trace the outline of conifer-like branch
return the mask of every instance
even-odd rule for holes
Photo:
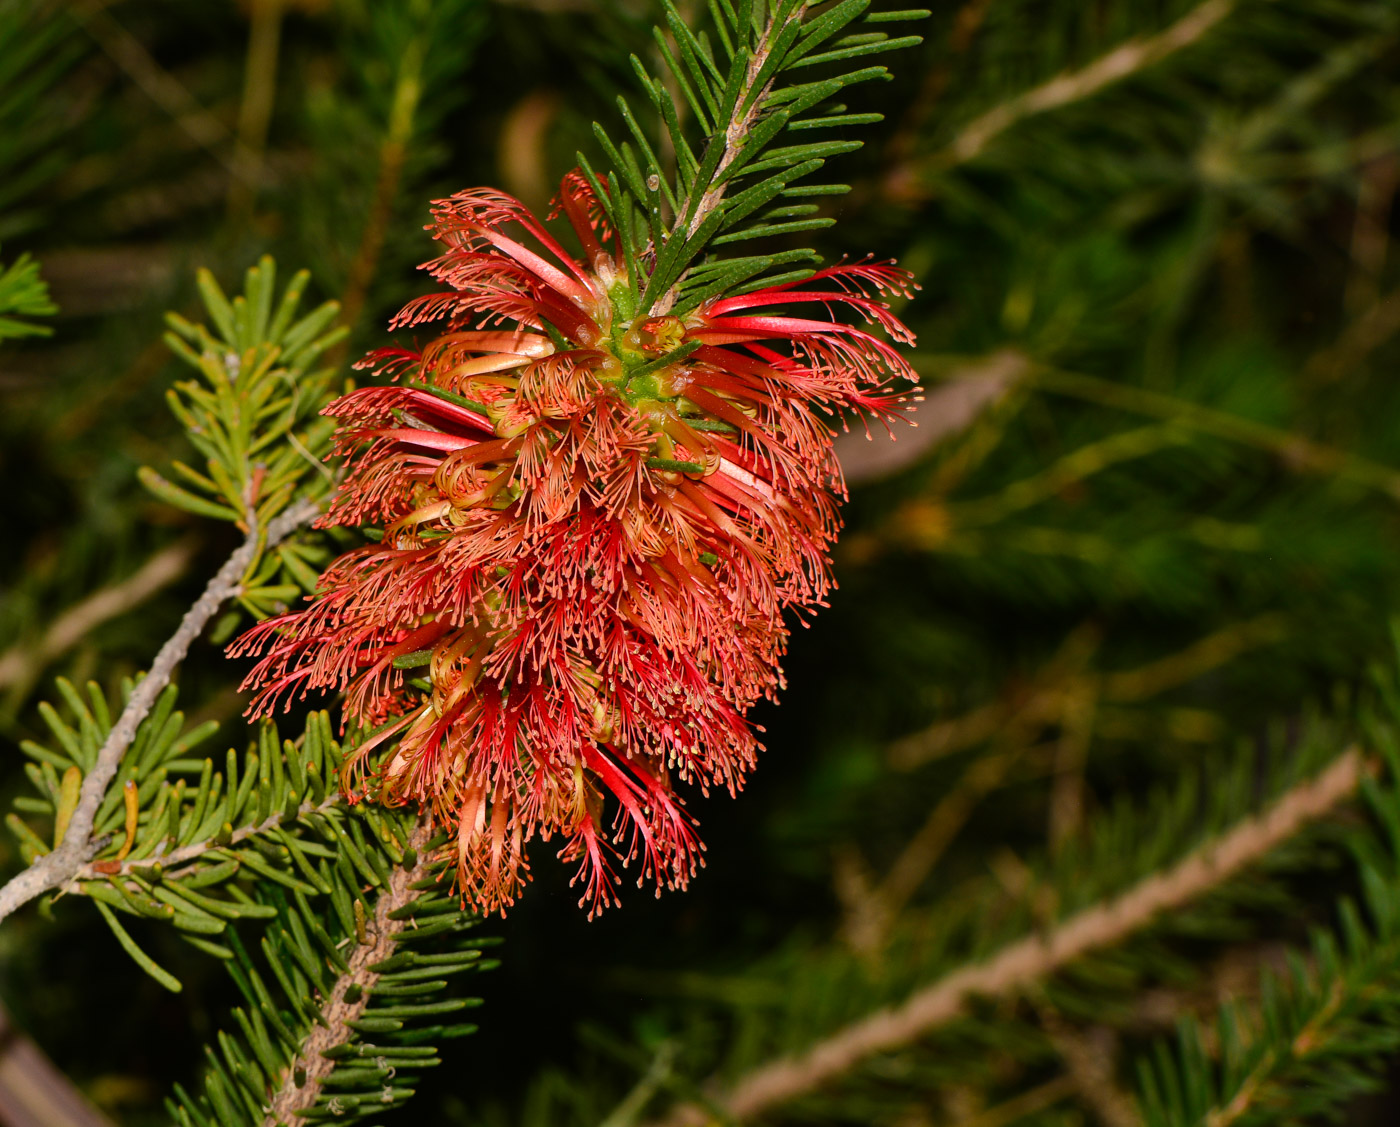
[[[1167,871],[1149,876],[1120,896],[1077,913],[1043,935],[1031,935],[1008,946],[980,964],[962,968],[919,991],[898,1008],[880,1011],[835,1033],[797,1057],[773,1062],[748,1073],[713,1102],[738,1121],[810,1092],[843,1075],[872,1055],[905,1046],[961,1013],[970,997],[1007,995],[1047,976],[1086,954],[1119,943],[1150,924],[1160,914],[1192,902],[1263,857],[1311,822],[1326,815],[1355,791],[1366,772],[1366,761],[1356,749],[1345,752],[1324,771],[1289,790],[1263,814],[1246,820],[1218,840],[1201,847]],[[687,1105],[653,1127],[690,1127],[707,1122],[706,1113]]]
[[[607,162],[596,169],[582,153],[578,161],[621,244],[631,284],[640,292],[637,307],[655,314],[684,314],[706,300],[732,292],[805,276],[818,256],[808,249],[732,257],[732,247],[742,241],[821,229],[834,223],[806,199],[844,194],[848,186],[800,183],[821,169],[828,158],[860,148],[861,141],[808,141],[808,131],[863,125],[881,120],[880,114],[852,114],[825,105],[848,86],[890,76],[883,66],[860,66],[875,55],[919,43],[920,36],[890,37],[878,30],[843,35],[852,23],[880,24],[926,17],[926,10],[868,12],[871,0],[843,0],[812,16],[815,5],[799,0],[728,0],[712,5],[712,35],[691,28],[669,0],[663,6],[671,40],[659,28],[655,34],[668,77],[656,77],[633,55],[632,64],[660,123],[652,136],[622,97],[617,102],[631,140],[615,141],[600,125],[594,128]],[[833,78],[791,82],[790,71],[838,63]],[[663,167],[657,152],[675,155],[674,171]],[[800,144],[776,145],[791,132],[801,133]],[[778,276],[766,273],[781,264],[796,268]]]
[[[347,959],[347,968],[336,980],[323,1009],[324,1024],[315,1025],[269,1105],[262,1127],[275,1127],[303,1122],[297,1111],[314,1104],[337,1063],[329,1054],[358,1035],[352,1024],[363,1019],[381,975],[375,968],[394,955],[396,936],[414,921],[404,912],[421,893],[413,888],[421,875],[399,865],[377,899],[373,919],[367,922],[366,932],[371,942],[359,945]],[[408,845],[422,855],[431,835],[430,828],[420,820],[409,837]]]
[[[775,42],[790,23],[800,20],[799,9],[792,9],[782,21],[770,24],[760,44],[747,66],[736,103],[741,109],[725,126],[723,138],[723,153],[716,166],[714,175],[708,184],[701,185],[704,190],[688,222],[684,223],[684,238],[692,237],[723,199],[727,183],[725,175],[746,142],[749,131],[758,117],[763,99],[771,88],[773,77],[769,78],[766,87],[755,96],[754,83],[765,70]],[[682,205],[682,214],[690,210],[689,206]]]
[[[948,147],[933,160],[945,166],[974,160],[999,135],[1026,118],[1054,110],[1089,97],[1112,84],[1123,80],[1196,43],[1236,9],[1237,0],[1207,0],[1156,35],[1128,40],[1086,66],[1063,73],[992,108],[964,127]]]
[[[331,789],[320,802],[310,798],[298,805],[293,817],[286,817],[281,810],[275,810],[264,820],[234,829],[226,841],[212,838],[194,842],[160,855],[157,859],[167,872],[167,879],[178,882],[183,872],[178,868],[209,858],[217,851],[229,849],[251,839],[266,837],[309,815],[321,815],[343,804],[344,798],[339,789]],[[151,864],[151,859],[145,857],[118,861],[91,861],[81,866],[64,886],[66,890],[81,891],[78,882],[89,880],[116,879],[137,873]]]
[[[196,1099],[178,1084],[167,1107],[179,1127],[294,1127],[308,1121],[352,1122],[386,1113],[414,1096],[412,1077],[441,1063],[434,1044],[474,1033],[476,1025],[449,1019],[481,1001],[450,989],[456,976],[491,968],[479,949],[495,941],[474,935],[478,919],[463,910],[442,879],[442,865],[428,859],[447,839],[432,835],[427,825],[360,807],[345,816],[341,851],[325,850],[313,873],[320,890],[259,883],[253,904],[268,923],[256,961],[233,928],[225,933],[230,947],[222,956],[246,1003],[233,1011],[234,1024],[208,1052],[202,1092]]]
[[[141,721],[147,716],[191,645],[226,601],[239,595],[244,574],[262,550],[279,543],[318,514],[318,506],[308,501],[291,507],[261,530],[250,511],[248,535],[211,579],[199,599],[188,609],[175,633],[162,646],[145,677],[138,684],[99,751],[94,767],[84,776],[76,807],[72,811],[63,840],[52,852],[40,858],[0,888],[0,920],[6,917],[25,903],[74,879],[95,848],[91,836],[95,818],[125,753],[136,736]]]
[[[1384,1087],[1384,1074],[1400,1042],[1393,1015],[1400,992],[1400,855],[1395,831],[1400,815],[1400,795],[1395,786],[1400,762],[1392,728],[1375,732],[1387,768],[1384,781],[1363,781],[1363,797],[1370,825],[1351,828],[1346,846],[1358,862],[1359,896],[1344,896],[1337,902],[1334,927],[1312,929],[1306,947],[1290,949],[1281,964],[1260,971],[1257,990],[1231,993],[1210,1021],[1187,1018],[1178,1024],[1175,1047],[1160,1043],[1139,1061],[1140,1103],[1146,1127],[1224,1127],[1331,1120],[1358,1096]]]

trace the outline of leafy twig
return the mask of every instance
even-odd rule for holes
[[[339,790],[331,790],[320,803],[308,799],[298,806],[293,817],[284,817],[282,810],[276,810],[263,821],[234,829],[225,842],[214,838],[194,842],[166,853],[158,853],[154,856],[120,861],[90,862],[79,867],[65,887],[76,892],[81,891],[78,882],[97,879],[120,879],[157,862],[169,871],[166,879],[177,882],[189,869],[177,870],[177,866],[192,864],[217,851],[225,850],[248,839],[264,837],[311,814],[323,814],[345,801]]]
[[[1111,84],[1121,81],[1195,43],[1236,9],[1236,0],[1207,0],[1156,35],[1130,39],[1079,70],[1068,70],[988,111],[964,127],[953,142],[932,160],[944,166],[964,163],[979,156],[995,138],[1022,120],[1092,96]]]
[[[366,935],[370,942],[359,944],[347,958],[348,969],[337,978],[324,1008],[324,1024],[315,1024],[282,1084],[268,1105],[264,1127],[304,1122],[298,1112],[314,1105],[337,1062],[325,1053],[351,1040],[357,1033],[351,1024],[363,1018],[381,974],[370,968],[387,960],[394,954],[396,934],[415,923],[403,911],[421,893],[412,886],[419,883],[423,873],[397,866],[376,903],[373,919],[367,922]],[[422,854],[432,834],[429,825],[419,821],[408,840],[409,847]]]
[[[1091,951],[1121,942],[1162,912],[1181,907],[1213,889],[1290,838],[1310,822],[1324,816],[1356,789],[1367,767],[1361,754],[1352,748],[1319,774],[1287,791],[1266,813],[1246,820],[1217,841],[1202,846],[1166,872],[1154,874],[1116,898],[1081,911],[1044,934],[1032,935],[1009,945],[982,963],[964,967],[917,992],[898,1008],[879,1011],[840,1030],[797,1057],[775,1061],[747,1074],[714,1101],[736,1120],[746,1119],[834,1080],[871,1055],[904,1046],[958,1015],[970,997],[1005,995],[1040,980]],[[703,1111],[685,1105],[655,1127],[693,1127],[706,1121]]]
[[[764,97],[773,85],[774,78],[769,78],[762,90],[755,96],[754,83],[763,72],[774,44],[790,23],[800,20],[800,10],[794,9],[783,22],[774,21],[769,27],[766,36],[750,61],[735,105],[746,107],[726,124],[723,154],[689,222],[685,224],[685,236],[689,238],[695,234],[724,197],[727,183],[724,175],[747,141],[749,133],[761,110]],[[684,209],[678,219],[684,224]]]
[[[78,801],[61,844],[0,888],[0,920],[34,898],[71,880],[88,860],[93,846],[91,833],[99,807],[138,728],[195,639],[227,599],[238,595],[246,571],[262,550],[281,541],[317,514],[318,506],[308,501],[294,506],[268,524],[265,534],[259,527],[250,505],[247,518],[249,531],[245,539],[213,577],[198,600],[189,608],[176,632],[162,646],[145,677],[138,684],[102,746],[93,769],[84,777]]]

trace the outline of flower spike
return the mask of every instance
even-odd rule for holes
[[[231,650],[260,657],[247,679],[257,714],[312,690],[343,689],[347,720],[373,731],[344,782],[356,795],[421,806],[450,837],[460,895],[482,912],[509,907],[528,878],[527,843],[559,833],[590,915],[617,900],[615,869],[636,860],[640,883],[681,888],[702,864],[702,847],[676,784],[739,790],[761,749],[745,713],[781,687],[787,611],[821,606],[832,585],[828,552],[839,526],[840,469],[832,452],[832,425],[851,412],[882,417],[908,409],[917,379],[895,346],[913,341],[885,299],[912,293],[910,276],[889,263],[842,263],[796,281],[707,302],[680,318],[636,309],[646,279],[629,279],[595,193],[577,171],[564,178],[555,212],[569,218],[589,261],[578,263],[519,202],[493,190],[466,191],[434,205],[432,232],[444,251],[425,268],[449,290],[412,301],[392,322],[396,328],[436,323],[441,333],[422,349],[382,348],[361,363],[394,382],[354,391],[331,404],[346,476],[324,524],[382,527],[382,539],[346,553],[326,570],[308,606],[253,627]],[[789,312],[850,309],[881,333]]]

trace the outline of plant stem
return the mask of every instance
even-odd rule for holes
[[[139,682],[100,749],[94,767],[84,778],[78,802],[60,846],[0,887],[0,920],[22,905],[72,879],[92,855],[95,845],[91,838],[95,817],[126,751],[135,738],[137,731],[189,648],[224,602],[240,592],[243,576],[261,551],[281,541],[320,511],[313,502],[301,502],[270,522],[264,536],[250,507],[247,517],[250,532],[210,581],[199,599],[188,609],[175,633],[164,643],[144,678]]]
[[[753,85],[770,55],[773,44],[788,23],[801,18],[799,7],[782,25],[770,24],[748,65],[746,74],[735,105],[744,109],[725,125],[724,152],[688,223],[685,216],[690,206],[690,196],[681,202],[677,223],[671,234],[671,239],[688,239],[695,234],[724,197],[728,182],[720,179],[742,149],[759,114],[765,97],[773,81],[771,77],[763,90],[755,94]],[[689,271],[683,271],[665,295],[655,302],[652,312],[663,315],[673,306],[680,286]]]
[[[946,167],[976,159],[997,136],[1026,118],[1048,112],[1091,96],[1108,86],[1125,79],[1197,42],[1236,9],[1236,0],[1207,0],[1156,35],[1130,39],[1079,70],[1067,71],[987,111],[962,129],[952,144],[931,159],[932,165]]]
[[[743,1121],[837,1079],[874,1054],[896,1050],[961,1014],[970,997],[1008,995],[1044,978],[1091,951],[1120,943],[1164,912],[1181,907],[1202,896],[1282,844],[1309,823],[1325,815],[1355,790],[1367,768],[1361,753],[1351,748],[1315,777],[1292,787],[1263,814],[1245,820],[1218,840],[1203,845],[1167,871],[1152,874],[1120,896],[1078,912],[1044,934],[1031,935],[1008,946],[981,963],[961,968],[920,990],[897,1008],[881,1010],[841,1029],[796,1057],[778,1060],[750,1072],[714,1100],[734,1120]],[[688,1104],[652,1127],[696,1127],[707,1122],[706,1113]]]
[[[311,813],[322,814],[342,804],[344,800],[339,790],[331,790],[320,804],[307,800],[299,806],[293,818],[285,819],[281,811],[275,811],[262,822],[241,827],[234,831],[226,842],[221,844],[212,839],[192,843],[164,854],[158,852],[154,855],[114,863],[119,867],[98,869],[93,861],[81,865],[63,887],[70,891],[79,892],[77,882],[87,880],[114,879],[131,875],[135,871],[159,862],[166,871],[165,880],[176,881],[189,873],[188,869],[173,871],[174,867],[199,860],[209,853],[225,850],[248,839],[269,833],[283,826],[284,822],[294,822]],[[103,862],[99,864],[110,865],[114,862]]]
[[[347,1042],[357,1034],[348,1023],[362,1018],[380,975],[368,968],[393,956],[396,936],[413,922],[411,918],[396,920],[390,914],[408,905],[419,893],[409,887],[425,875],[421,865],[410,872],[397,865],[377,902],[368,929],[370,943],[357,946],[348,958],[348,971],[337,978],[323,1007],[324,1024],[316,1024],[288,1068],[282,1084],[268,1105],[263,1127],[303,1123],[298,1111],[313,1106],[336,1062],[323,1054]],[[419,820],[407,841],[421,856],[432,834],[427,821]],[[360,987],[355,1002],[347,1002],[344,995],[353,986]],[[305,1070],[301,1083],[297,1084],[297,1067]]]

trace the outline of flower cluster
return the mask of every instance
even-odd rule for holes
[[[913,340],[882,298],[911,291],[908,275],[886,263],[841,264],[794,282],[709,302],[683,317],[636,308],[637,279],[627,277],[588,185],[576,172],[565,179],[558,200],[587,254],[582,265],[518,201],[492,190],[465,191],[435,205],[430,230],[444,251],[426,267],[447,289],[411,302],[392,323],[395,329],[435,323],[436,338],[420,349],[381,349],[362,362],[395,382],[354,391],[332,404],[346,476],[325,523],[382,529],[382,539],[347,553],[329,567],[308,607],[257,625],[233,650],[262,655],[246,684],[259,690],[255,710],[312,687],[345,689],[347,717],[375,733],[359,747],[357,763],[380,762],[365,790],[386,802],[415,802],[454,836],[461,895],[483,912],[512,904],[528,874],[524,843],[560,832],[591,912],[616,901],[614,863],[640,859],[641,879],[682,887],[694,873],[702,848],[674,787],[677,780],[737,790],[759,747],[745,710],[780,687],[786,611],[821,605],[831,585],[828,551],[838,529],[837,496],[843,489],[829,425],[845,413],[888,414],[908,403],[915,376],[891,343],[851,325],[772,311],[801,303],[852,309],[902,344]]]

